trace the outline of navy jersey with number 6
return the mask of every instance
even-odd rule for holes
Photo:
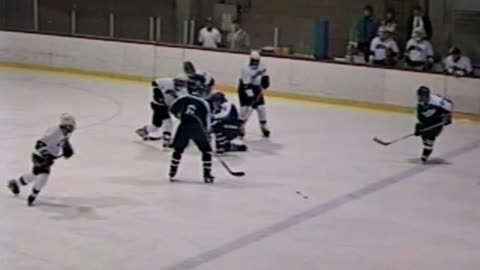
[[[199,119],[206,130],[209,130],[211,125],[211,113],[209,104],[205,100],[195,96],[191,95],[187,95],[181,97],[174,101],[170,108],[170,112],[184,123],[194,123],[198,124]]]

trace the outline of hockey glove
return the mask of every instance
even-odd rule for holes
[[[423,129],[423,125],[421,123],[417,123],[415,126],[415,128],[414,135],[416,136],[420,136],[421,134],[421,130]]]
[[[263,89],[268,89],[270,86],[270,80],[269,76],[266,76],[266,75],[262,77],[261,80],[261,84]]]
[[[73,148],[72,147],[68,141],[66,141],[63,147],[63,157],[64,155],[65,159],[67,159],[71,158],[74,154]]]

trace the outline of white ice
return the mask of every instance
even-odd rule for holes
[[[167,269],[242,270],[249,269],[402,270],[406,269],[465,270],[480,270],[480,125],[458,121],[441,135],[434,153],[435,165],[418,165],[421,143],[413,138],[386,148],[371,141],[373,135],[388,139],[411,132],[414,122],[413,115],[399,114],[271,98],[268,102],[268,111],[273,137],[269,140],[261,139],[255,116],[251,119],[247,136],[250,153],[230,154],[226,159],[236,170],[246,170],[247,176],[241,180],[230,177],[217,162],[214,173],[217,177],[215,185],[204,185],[201,176],[200,157],[196,149],[190,149],[182,161],[179,176],[183,182],[172,184],[166,178],[170,153],[163,151],[159,142],[142,143],[133,131],[150,121],[148,84],[121,80],[3,67],[0,71],[0,270],[150,270]],[[30,170],[30,155],[34,142],[48,127],[56,124],[58,116],[65,111],[76,115],[80,127],[71,140],[77,154],[70,160],[60,160],[55,164],[49,183],[40,196],[36,207],[27,208],[25,200],[31,188],[24,188],[20,197],[13,197],[5,187],[6,181]]]

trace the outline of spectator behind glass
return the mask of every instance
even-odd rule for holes
[[[378,32],[378,36],[372,42],[370,47],[371,55],[372,53],[371,61],[374,65],[385,66],[395,66],[397,61],[397,57],[399,53],[399,49],[397,44],[392,37],[392,33],[388,29],[384,27],[380,27]]]
[[[415,30],[411,39],[407,43],[405,55],[406,55],[406,61],[407,67],[417,70],[429,70],[432,68],[434,60],[434,53],[432,45],[430,41],[426,39],[426,33],[422,30]]]
[[[408,40],[412,37],[415,30],[423,30],[426,34],[426,39],[431,40],[433,33],[433,31],[431,21],[429,17],[424,15],[421,6],[416,6],[413,11],[413,15],[408,19],[407,26],[407,39],[405,40]]]
[[[242,29],[240,24],[238,21],[234,21],[232,25],[232,29],[231,30],[227,35],[227,45],[229,49],[235,50],[246,51],[250,51],[250,38],[247,32],[246,32]]]
[[[459,48],[453,48],[449,50],[449,55],[444,60],[444,69],[447,74],[452,75],[459,77],[465,76],[473,74],[473,71],[470,59],[466,56],[464,56]]]
[[[385,17],[381,24],[381,26],[385,27],[387,30],[394,34],[396,34],[397,30],[397,24],[396,19],[395,10],[391,8],[390,8],[386,10]]]
[[[368,5],[364,7],[363,13],[363,17],[361,18],[355,23],[354,28],[353,37],[356,41],[358,50],[363,53],[365,58],[365,62],[368,62],[370,45],[372,41],[375,37],[378,30],[379,24],[373,15],[373,8]]]
[[[213,22],[212,18],[208,18],[205,27],[200,30],[198,40],[199,45],[206,48],[218,48],[221,42],[221,35],[218,29],[217,29],[213,26]]]

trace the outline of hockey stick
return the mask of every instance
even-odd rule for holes
[[[245,176],[245,172],[241,171],[233,171],[227,163],[219,156],[215,153],[213,155],[222,165],[231,175],[237,177],[241,177]],[[211,150],[212,148],[209,138],[208,133],[200,119],[195,115],[193,114],[189,114],[196,120],[200,126],[208,144]]]
[[[373,141],[379,144],[384,146],[388,146],[411,137],[415,136],[415,133],[412,133],[410,134],[394,140],[392,141],[387,142],[376,137],[373,138]],[[441,123],[431,126],[420,131],[420,133],[423,133],[431,130],[445,125],[445,122],[441,122]]]

